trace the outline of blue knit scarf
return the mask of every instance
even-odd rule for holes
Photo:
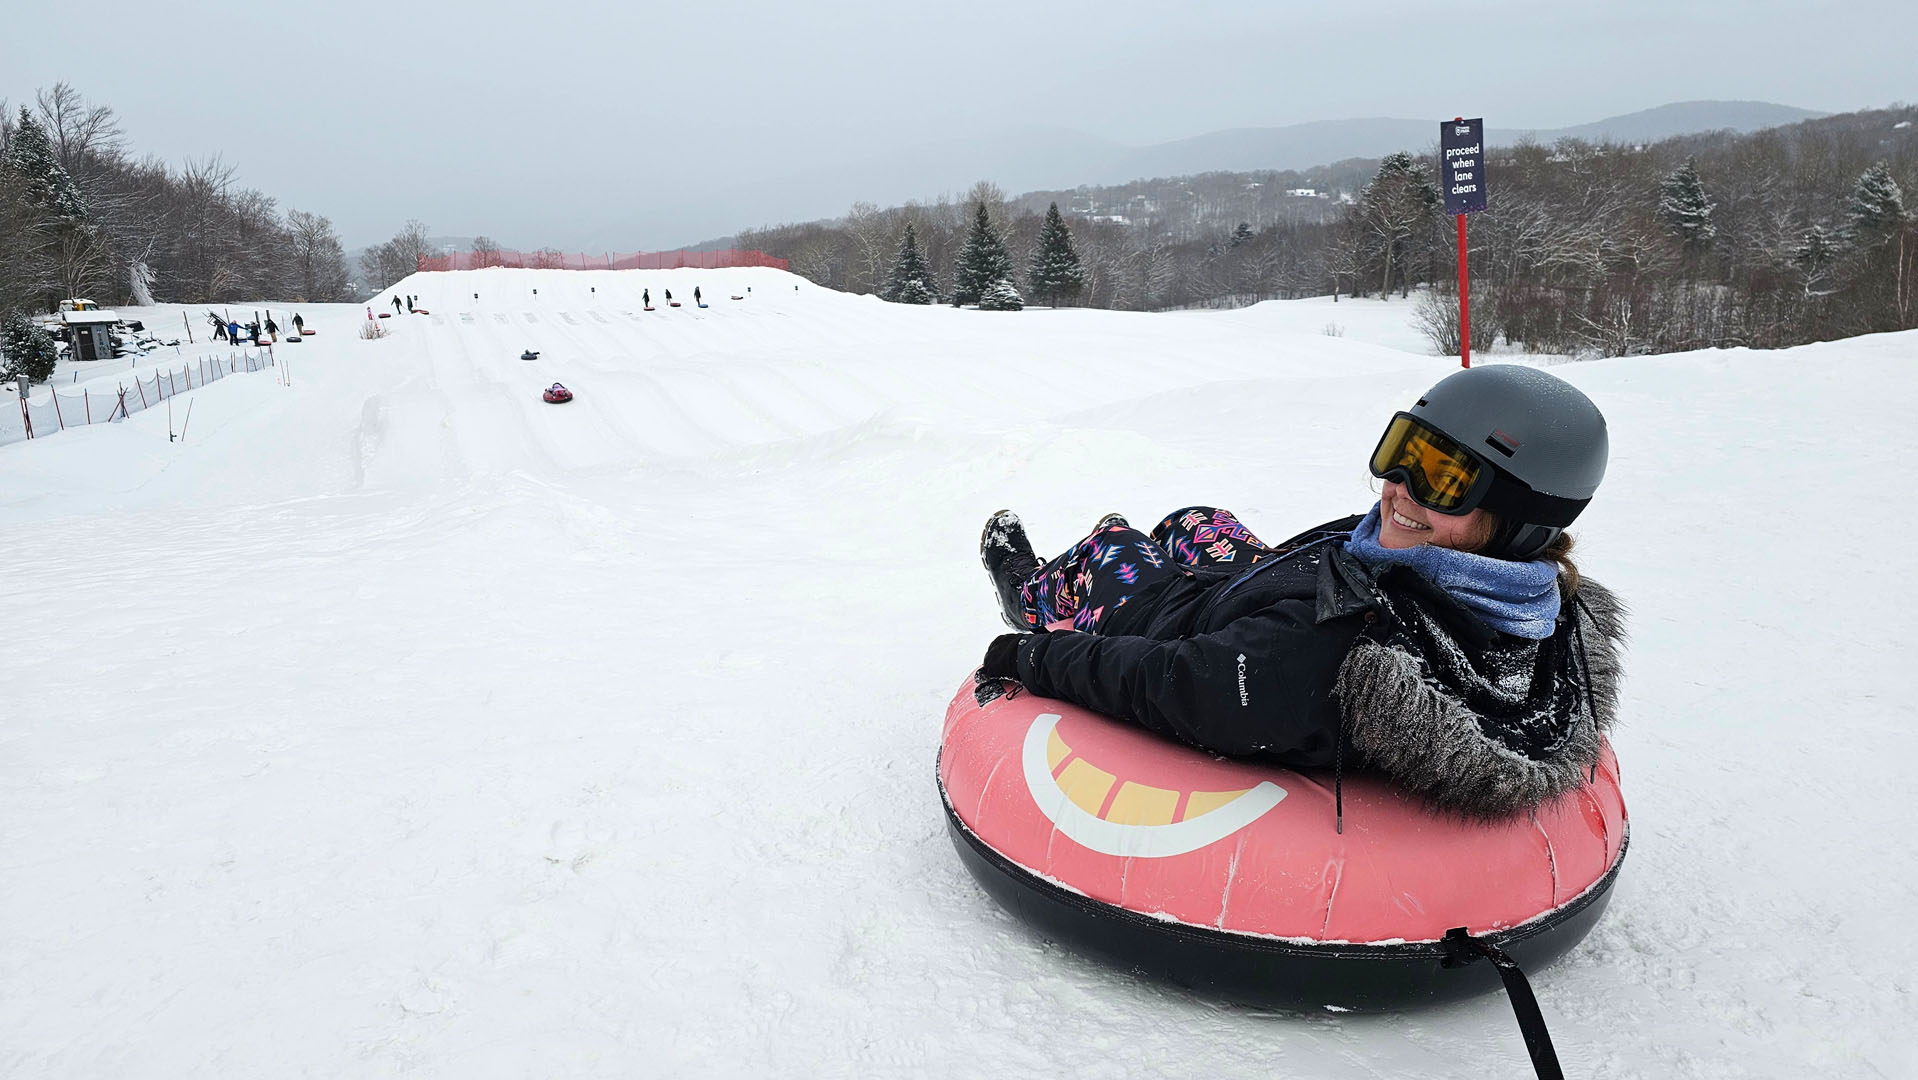
[[[1523,562],[1503,560],[1426,544],[1407,549],[1387,549],[1379,544],[1381,509],[1377,503],[1344,543],[1344,549],[1370,566],[1393,564],[1408,566],[1445,591],[1496,630],[1527,639],[1547,639],[1553,632],[1560,605],[1556,565],[1546,559]]]

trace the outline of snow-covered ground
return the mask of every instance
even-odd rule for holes
[[[190,438],[169,444],[163,411],[0,448],[0,869],[0,1074],[9,1077],[1167,1076],[1494,1077],[1531,1075],[1503,998],[1385,1017],[1267,1014],[1206,1002],[1067,954],[1027,931],[974,886],[948,844],[932,774],[944,702],[999,627],[973,546],[988,511],[1019,508],[1042,549],[1063,546],[1112,509],[1142,521],[1189,502],[1215,502],[1274,537],[1370,504],[1365,459],[1385,418],[1451,369],[1407,325],[1410,303],[1299,301],[1224,313],[980,312],[900,307],[825,291],[770,270],[573,273],[493,270],[408,279],[430,315],[391,318],[389,339],[361,341],[362,306],[302,308],[318,336],[280,351],[290,377],[236,376],[197,390]],[[1635,606],[1620,753],[1634,841],[1606,919],[1568,959],[1534,978],[1569,1076],[1911,1076],[1914,1000],[1918,725],[1902,666],[1912,640],[1917,503],[1894,464],[1918,385],[1918,333],[1768,352],[1715,352],[1558,366],[1608,413],[1614,444],[1608,483],[1579,526],[1581,566]],[[579,394],[562,408],[537,397],[555,379]]]

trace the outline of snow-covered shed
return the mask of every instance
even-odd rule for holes
[[[94,360],[110,358],[115,355],[110,329],[122,321],[117,313],[90,305],[83,309],[69,310],[64,303],[59,316],[63,332],[70,346],[70,357],[75,360]]]

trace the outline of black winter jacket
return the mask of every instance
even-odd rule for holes
[[[1599,756],[1599,737],[1614,718],[1623,611],[1609,592],[1589,580],[1562,604],[1558,628],[1543,642],[1501,634],[1408,567],[1372,569],[1344,552],[1340,542],[1361,519],[1354,517],[1323,525],[1279,546],[1285,552],[1246,568],[1194,570],[1132,600],[1102,635],[1063,631],[1029,636],[1018,649],[1019,679],[1035,693],[1080,704],[1212,752],[1234,756],[1267,755],[1291,767],[1369,764],[1434,806],[1483,817],[1499,817],[1580,785]]]

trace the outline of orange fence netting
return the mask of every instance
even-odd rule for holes
[[[788,270],[788,261],[754,250],[681,251],[593,255],[564,253],[555,251],[525,252],[494,250],[419,257],[416,268],[420,271],[472,270],[493,267],[532,269],[609,270],[713,269],[736,267],[767,267]]]

